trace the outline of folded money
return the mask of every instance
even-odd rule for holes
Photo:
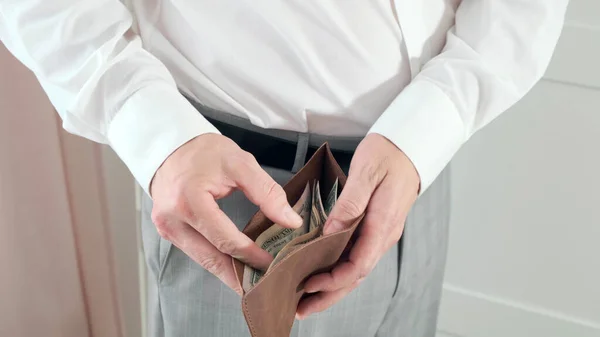
[[[265,231],[259,235],[255,241],[260,248],[268,252],[274,259],[266,271],[258,270],[247,265],[244,267],[243,286],[244,291],[249,291],[260,279],[265,273],[272,268],[287,255],[299,247],[313,240],[321,235],[325,223],[328,215],[333,208],[338,196],[338,180],[336,179],[323,204],[321,195],[319,182],[314,180],[312,186],[308,181],[301,196],[297,202],[292,206],[293,210],[304,220],[302,225],[296,229],[287,228],[274,224]]]

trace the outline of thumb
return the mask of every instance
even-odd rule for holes
[[[335,204],[325,223],[323,233],[328,234],[343,230],[351,226],[355,219],[365,212],[371,196],[376,188],[376,182],[371,179],[366,179],[360,176],[354,176],[350,174],[337,202]]]
[[[283,227],[292,228],[297,228],[302,225],[303,220],[292,208],[288,202],[286,194],[281,186],[260,167],[253,157],[252,160],[248,160],[243,168],[239,168],[232,173],[237,185],[243,192],[247,196],[249,200],[259,207],[266,216],[275,223]]]

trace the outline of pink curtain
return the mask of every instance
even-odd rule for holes
[[[67,134],[61,129],[59,119],[31,73],[27,70],[0,44],[0,336],[31,337],[123,337],[122,313],[119,304],[111,239],[102,172],[101,150],[98,145]]]

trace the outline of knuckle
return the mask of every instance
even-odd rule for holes
[[[165,212],[173,215],[178,218],[188,221],[192,220],[194,218],[194,214],[192,210],[189,206],[188,202],[184,195],[180,193],[176,193],[174,197],[168,199],[164,205]]]
[[[164,222],[166,219],[162,212],[160,212],[156,206],[155,204],[151,212],[151,219],[154,224],[157,225],[160,223]]]
[[[254,156],[250,153],[246,151],[242,151],[240,155],[241,162],[247,165],[251,165],[257,163],[257,162]]]
[[[364,166],[360,175],[362,179],[364,179],[366,183],[370,186],[376,186],[383,178],[386,172],[385,168],[389,159],[384,157],[384,158],[380,160],[374,161],[368,163]]]
[[[187,202],[181,199],[176,201],[172,211],[175,214],[179,217],[186,220],[186,221],[190,221],[194,219],[194,213],[193,211]]]
[[[217,142],[220,146],[221,149],[239,149],[239,147],[236,142],[231,139],[231,138],[221,135],[220,134],[217,138]]]
[[[346,199],[342,202],[339,202],[337,206],[343,213],[351,217],[356,217],[358,216],[363,212],[357,202],[351,199]]]
[[[156,225],[157,231],[160,236],[161,237],[166,240],[171,241],[172,237],[172,232],[169,226],[167,225],[161,225],[163,226]]]
[[[370,263],[366,262],[365,262],[357,264],[357,268],[358,273],[357,276],[356,281],[361,282],[369,275],[373,268]]]
[[[285,193],[282,187],[273,180],[270,179],[265,182],[264,181],[263,187],[264,195],[265,195],[267,199],[274,200],[279,199],[285,196]]]
[[[172,237],[172,230],[168,223],[168,221],[166,217],[158,213],[153,213],[152,218],[153,223],[154,223],[158,233],[161,237],[169,241]]]
[[[241,170],[245,168],[250,166],[256,162],[256,160],[253,155],[246,151],[240,150],[241,151],[236,151],[236,153],[230,156],[227,162],[230,169],[237,170]]]
[[[369,274],[370,272],[370,268],[362,268],[358,270],[360,271],[359,272],[357,280],[358,282],[362,282]]]
[[[228,255],[236,255],[238,251],[237,247],[233,241],[224,239],[218,239],[212,244],[220,251]]]
[[[213,274],[218,274],[222,271],[223,267],[223,261],[216,256],[212,255],[207,255],[198,258],[198,263],[205,269]]]

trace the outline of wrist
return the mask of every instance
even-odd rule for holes
[[[383,135],[376,133],[371,133],[366,137],[374,137],[378,139],[378,141],[385,145],[380,147],[390,149],[391,157],[395,158],[394,163],[395,169],[400,172],[408,188],[417,192],[417,195],[420,191],[421,185],[421,178],[417,169],[412,160],[407,156],[405,152],[389,139]]]

